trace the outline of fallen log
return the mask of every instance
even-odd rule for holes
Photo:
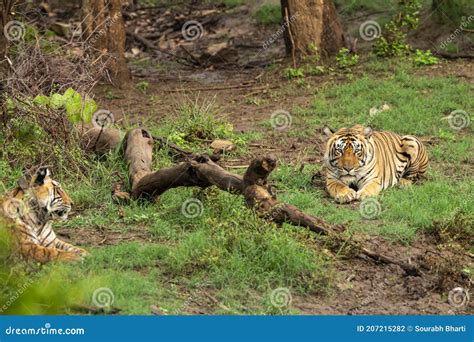
[[[341,225],[332,225],[319,218],[306,214],[295,206],[278,201],[267,179],[277,164],[276,157],[268,156],[253,160],[247,169],[243,177],[226,171],[212,160],[209,156],[193,154],[178,148],[176,152],[185,160],[171,167],[152,172],[152,162],[153,138],[147,130],[139,128],[130,131],[126,134],[123,143],[124,158],[128,165],[132,188],[131,197],[135,199],[154,199],[169,189],[184,186],[194,186],[205,188],[215,185],[222,190],[243,195],[247,206],[255,210],[262,218],[280,224],[287,223],[308,228],[314,232],[332,237],[341,245],[348,244],[359,252],[358,257],[363,258],[369,258],[377,262],[398,265],[409,275],[420,275],[421,273],[418,267],[375,252],[361,245],[362,242],[348,241],[341,233],[346,229]],[[164,139],[158,139],[161,143]]]
[[[85,151],[93,153],[98,156],[101,157],[108,153],[109,151],[114,150],[121,144],[122,139],[119,130],[111,128],[99,128],[93,127],[91,128],[87,128],[82,134],[80,140],[81,146]]]

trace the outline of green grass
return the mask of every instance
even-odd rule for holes
[[[279,314],[298,313],[290,307],[278,308],[272,305],[271,292],[280,287],[289,289],[292,295],[318,295],[322,298],[333,291],[337,277],[335,266],[338,258],[325,252],[323,240],[302,228],[284,224],[281,228],[263,220],[245,206],[244,198],[214,189],[177,188],[167,191],[154,203],[134,202],[128,205],[112,204],[110,193],[112,183],[128,180],[126,167],[119,154],[112,154],[106,161],[88,160],[80,162],[87,172],[80,172],[74,167],[55,170],[55,174],[75,201],[74,212],[69,220],[55,225],[58,232],[66,231],[74,239],[74,230],[80,231],[86,241],[76,241],[92,253],[83,263],[73,265],[49,266],[39,271],[26,268],[26,272],[38,273],[43,278],[59,271],[67,281],[59,292],[61,298],[69,291],[79,291],[72,302],[90,306],[94,290],[100,287],[109,287],[115,296],[113,306],[121,309],[120,314],[150,314],[150,306],[154,305],[166,314],[188,314],[196,307],[215,314]],[[317,91],[311,104],[293,112],[293,124],[287,135],[293,137],[312,138],[326,123],[335,128],[367,123],[376,128],[419,135],[433,140],[428,147],[431,162],[427,180],[408,188],[393,188],[384,192],[377,198],[381,211],[374,219],[363,218],[358,203],[351,205],[338,205],[310,181],[313,174],[321,169],[321,164],[306,165],[301,171],[301,160],[309,152],[304,149],[293,164],[281,163],[270,177],[279,198],[329,222],[345,224],[353,232],[380,235],[390,240],[411,243],[422,233],[433,234],[435,222],[442,221],[448,225],[461,215],[466,223],[473,222],[474,201],[472,190],[473,135],[471,126],[459,131],[451,129],[444,117],[457,108],[472,113],[471,85],[459,79],[416,75],[417,71],[409,63],[377,62],[372,60],[365,64],[371,73],[355,74],[352,81],[330,84]],[[206,151],[207,141],[216,138],[225,138],[241,142],[235,156],[246,155],[245,145],[261,135],[253,133],[239,134],[224,120],[211,101],[194,100],[182,102],[169,117],[160,122],[149,121],[145,124],[152,132],[194,151]],[[22,173],[22,166],[0,159],[0,190],[10,189]],[[191,197],[202,202],[202,214],[191,219],[182,214],[182,204]],[[154,150],[154,169],[173,164],[166,148]],[[121,236],[116,240],[90,245],[98,229],[107,235]],[[390,110],[370,118],[369,109],[388,103]],[[42,294],[33,293],[21,303],[29,303]],[[460,229],[472,235],[472,225],[467,224]],[[209,294],[220,303],[209,304]],[[43,301],[53,300],[43,294]],[[81,291],[73,285],[80,282]],[[45,313],[57,313],[59,308]],[[272,128],[266,125],[265,129],[268,133]]]

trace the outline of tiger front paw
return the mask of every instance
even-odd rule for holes
[[[68,262],[74,262],[81,261],[83,258],[83,256],[73,252],[63,252],[58,256],[58,260]]]
[[[358,199],[357,192],[354,190],[350,188],[346,188],[342,190],[335,196],[336,203],[337,202],[342,204],[346,203],[349,203]]]
[[[73,252],[76,254],[80,256],[81,257],[85,257],[90,255],[91,254],[87,251],[81,248],[75,248],[77,249]]]

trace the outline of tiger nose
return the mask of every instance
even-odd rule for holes
[[[344,166],[343,169],[348,172],[352,170],[352,167],[350,166]]]

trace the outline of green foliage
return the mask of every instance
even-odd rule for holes
[[[301,68],[292,68],[290,67],[285,70],[286,75],[288,79],[300,78],[304,77],[304,70]]]
[[[62,95],[59,93],[53,93],[48,96],[42,95],[36,96],[33,101],[36,104],[55,109],[65,109],[68,119],[73,123],[78,123],[82,122],[87,123],[91,122],[93,114],[97,109],[97,105],[95,101],[87,96],[83,99],[81,95],[73,89],[69,88]]]
[[[280,5],[266,4],[265,4],[258,8],[254,15],[256,19],[259,24],[267,25],[278,24],[281,22],[282,18],[281,13],[281,9]]]
[[[339,68],[343,69],[347,69],[357,64],[360,57],[356,54],[351,54],[347,48],[341,48],[336,57],[336,61]]]
[[[398,0],[398,12],[389,23],[384,26],[383,35],[378,38],[374,46],[374,52],[377,56],[386,57],[399,56],[408,53],[410,47],[406,42],[406,36],[408,31],[417,27],[419,20],[421,5],[421,0]]]
[[[417,49],[415,53],[414,60],[415,65],[419,66],[428,65],[432,65],[436,64],[440,61],[437,57],[433,56],[430,50],[424,51]]]

